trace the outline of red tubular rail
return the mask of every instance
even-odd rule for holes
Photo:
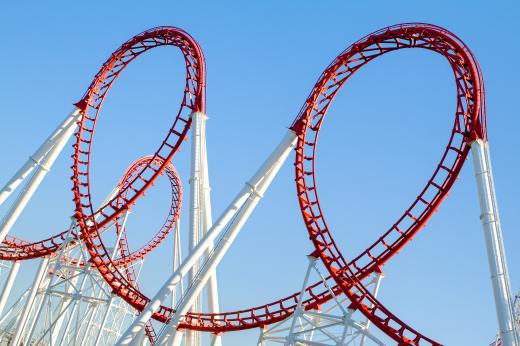
[[[152,238],[151,240],[137,250],[131,251],[129,245],[126,227],[123,228],[123,219],[120,214],[115,221],[116,234],[122,234],[117,245],[120,251],[118,257],[113,260],[112,264],[121,270],[130,284],[139,289],[139,285],[133,264],[143,258],[160,244],[169,233],[174,225],[179,219],[182,201],[182,189],[180,180],[176,171],[171,162],[168,162],[162,174],[166,175],[170,183],[171,191],[171,202],[168,214],[164,223]],[[124,176],[118,185],[118,190],[123,190],[125,186],[131,182],[141,171],[145,167],[153,160],[153,156],[146,156],[134,162],[126,171]],[[145,332],[151,344],[154,345],[156,338],[156,332],[150,320],[145,326]],[[62,260],[69,263],[76,261],[77,267],[83,267],[86,263],[77,263],[77,259],[65,258]],[[160,165],[163,163],[161,159],[155,158],[155,164]],[[123,195],[117,203],[121,203],[125,195]]]
[[[116,261],[112,261],[101,236],[105,227],[118,220],[121,214],[133,205],[136,201],[164,170],[186,136],[192,121],[190,115],[195,112],[205,112],[205,63],[202,51],[194,39],[182,30],[174,27],[157,27],[137,35],[122,45],[102,66],[81,101],[76,104],[82,115],[79,125],[74,146],[73,181],[74,202],[76,207],[75,217],[78,221],[82,236],[92,261],[114,292],[133,306],[142,308],[148,301],[141,293],[139,289],[118,267]],[[179,48],[184,56],[186,73],[186,81],[183,100],[172,126],[157,151],[145,165],[133,176],[129,183],[124,185],[115,197],[95,213],[90,192],[90,158],[96,123],[106,95],[122,71],[136,58],[151,49],[163,46],[171,46]],[[154,249],[151,241],[144,249]]]
[[[335,283],[334,294],[345,294],[352,302],[352,307],[358,309],[378,327],[401,345],[440,345],[408,326],[389,311],[366,290],[361,281],[372,272],[378,270],[413,238],[440,205],[455,181],[469,152],[469,141],[478,138],[486,138],[484,92],[483,83],[479,67],[473,55],[461,40],[447,30],[430,24],[413,23],[391,26],[372,33],[355,43],[337,57],[321,76],[291,127],[299,136],[296,151],[295,167],[297,192],[302,214],[312,241],[331,276],[326,281]],[[318,197],[315,176],[315,162],[317,139],[321,124],[332,101],[341,87],[359,68],[378,56],[403,48],[421,48],[442,54],[448,60],[454,73],[458,96],[454,124],[450,138],[440,162],[423,190],[398,220],[371,246],[351,261],[345,261],[325,221]],[[90,201],[88,166],[95,122],[104,97],[112,82],[109,77],[113,68],[123,65],[120,61],[142,37],[138,35],[112,56],[97,76],[83,104],[94,104],[95,116],[89,116],[86,108],[82,126],[77,138],[73,181],[78,220],[83,220],[82,229],[86,234],[87,245],[94,262],[116,293],[137,309],[141,311],[150,300],[111,267],[97,230],[121,213],[116,203],[110,204],[103,215],[105,219],[98,223],[92,220],[93,213]],[[200,313],[189,313],[179,327],[217,333],[259,327],[285,319],[293,313],[296,306],[298,293],[274,302],[245,310],[214,314]],[[170,159],[178,148],[190,124],[189,118],[178,118],[159,152],[166,146],[171,149],[165,156]],[[306,289],[310,297],[304,303],[305,310],[313,309],[332,298],[320,281]],[[125,203],[132,204],[151,183],[160,167],[154,167],[151,178],[143,178],[143,183],[135,187],[130,183],[133,193],[123,199]],[[171,308],[162,306],[153,317],[160,321],[167,321],[171,313]],[[204,80],[203,73],[199,73],[198,85],[203,90]],[[180,121],[186,125],[182,130],[176,130],[176,124]],[[171,145],[170,134],[175,134],[177,141]],[[203,59],[196,66],[203,69]],[[87,227],[87,220],[96,227]],[[204,99],[198,93],[195,98]]]
[[[138,249],[133,251],[129,251],[126,230],[123,230],[120,243],[121,255],[113,261],[113,265],[120,267],[127,267],[138,260],[143,258],[156,247],[157,247],[168,234],[180,215],[182,196],[181,182],[175,169],[171,163],[167,163],[166,167],[162,174],[165,174],[169,179],[171,187],[171,205],[166,220],[150,241]],[[31,259],[51,255],[61,248],[69,232],[67,230],[45,240],[34,242],[29,242],[14,236],[8,235],[0,247],[0,260],[8,260],[10,261]],[[152,156],[146,156],[134,162],[126,171],[124,176],[118,185],[119,190],[120,189],[134,179],[137,174],[152,160]],[[122,219],[116,218],[115,225],[118,232],[119,231]],[[75,227],[70,236],[78,238],[78,227]],[[157,159],[156,164],[162,164],[161,159]],[[68,261],[75,261],[72,259],[64,259]]]
[[[316,84],[294,123],[292,128],[299,133],[295,163],[296,185],[301,211],[311,239],[321,259],[336,283],[352,302],[352,307],[358,309],[379,328],[401,345],[440,345],[410,327],[391,313],[364,287],[358,277],[359,273],[369,272],[383,265],[413,238],[440,205],[455,181],[469,152],[469,144],[473,139],[486,137],[483,81],[477,61],[464,43],[457,37],[445,29],[427,24],[412,23],[398,25],[382,29],[360,40],[341,53],[324,72]],[[440,162],[423,190],[399,219],[371,246],[353,260],[347,263],[340,251],[327,224],[318,198],[315,163],[318,135],[327,111],[337,93],[348,79],[360,68],[372,60],[386,53],[407,48],[421,48],[441,54],[447,59],[453,69],[457,90],[457,105],[452,133]]]

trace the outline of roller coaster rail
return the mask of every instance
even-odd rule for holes
[[[491,345],[520,346],[520,299],[512,294],[492,170],[487,132],[484,81],[477,60],[464,42],[448,30],[431,24],[406,23],[386,27],[365,36],[341,52],[323,72],[280,142],[217,218],[213,221],[206,137],[206,65],[202,50],[193,37],[177,27],[162,26],[142,32],[123,44],[106,60],[73,110],[0,190],[0,205],[9,200],[11,204],[0,224],[0,280],[3,284],[0,294],[0,345],[173,345],[200,346],[206,341],[213,346],[222,346],[224,333],[255,329],[260,330],[257,346],[282,345],[441,345],[440,341],[425,335],[390,311],[378,298],[384,267],[424,226],[448,195],[471,151],[499,332]],[[457,101],[451,133],[440,160],[424,187],[403,214],[366,249],[351,259],[345,258],[328,224],[318,194],[316,167],[318,135],[332,102],[350,77],[372,60],[401,49],[424,49],[443,56],[451,66],[456,86]],[[182,53],[186,75],[182,101],[171,126],[153,154],[138,159],[127,169],[121,180],[99,207],[94,208],[91,190],[91,167],[94,137],[104,101],[123,70],[141,55],[157,47],[174,47]],[[293,152],[297,200],[314,251],[308,255],[309,264],[300,291],[268,303],[233,311],[220,311],[217,268],[282,167]],[[73,149],[72,177],[74,209],[68,229],[43,240],[27,241],[11,234],[12,228],[60,154],[71,140]],[[170,181],[171,203],[165,222],[146,244],[136,250],[130,249],[126,223],[134,206],[161,175]],[[172,272],[154,296],[148,298],[139,285],[140,272],[148,254],[164,244],[168,235],[172,235]],[[181,181],[174,167],[176,154],[189,134],[190,138],[190,169],[188,247],[182,251],[180,225],[182,193]],[[20,266],[37,259],[40,263],[31,285],[6,309]],[[15,190],[22,190],[15,198],[11,197]]]

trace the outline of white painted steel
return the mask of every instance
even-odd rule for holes
[[[71,234],[76,224],[76,219],[72,218],[71,224],[62,247],[57,255],[54,255],[55,260],[50,271],[46,274],[48,282],[41,299],[41,304],[36,307],[34,320],[33,324],[29,330],[28,336],[28,340],[31,340],[35,332],[37,325],[36,325],[44,311],[45,304],[49,298],[50,291],[54,281],[56,278],[55,273],[57,273],[62,262],[62,260],[69,243],[73,240]],[[58,329],[60,328],[63,321],[63,315],[71,300],[65,295],[60,303],[58,320],[52,322],[54,327],[58,323]],[[72,289],[73,285],[67,285],[67,293],[71,293]],[[52,331],[51,341],[57,335]]]
[[[2,220],[0,228],[0,242],[3,241],[38,187],[52,166],[73,133],[77,126],[76,122],[80,115],[79,110],[75,109],[69,116],[63,124],[69,124],[63,128],[60,126],[50,138],[50,143],[46,143],[36,152],[36,158],[32,157],[29,160],[11,180],[3,190],[4,194],[0,200],[0,204],[6,199],[13,190],[26,178],[28,174],[36,166],[38,166],[21,193],[13,203],[9,210]]]
[[[209,180],[209,170],[207,157],[206,126],[208,116],[201,117],[200,125],[201,123],[201,149],[202,183],[202,235],[206,234],[212,225],[211,190]],[[206,285],[208,311],[211,313],[218,313],[220,310],[219,306],[217,273],[215,269]],[[222,336],[211,334],[211,346],[222,346]],[[206,250],[206,258],[209,258],[213,246],[212,246]]]
[[[130,345],[132,341],[138,333],[144,329],[145,324],[160,307],[167,297],[175,288],[192,267],[194,263],[200,259],[204,254],[207,248],[213,246],[215,240],[219,234],[236,214],[243,209],[245,203],[254,195],[253,199],[258,199],[261,195],[258,191],[258,185],[263,181],[267,182],[269,173],[272,172],[274,167],[279,167],[286,158],[292,148],[294,147],[297,137],[290,129],[281,142],[248,182],[245,185],[200,241],[192,253],[188,255],[179,267],[163,285],[150,302],[124,334],[117,343],[117,345]]]
[[[35,167],[39,165],[41,160],[64,134],[70,126],[75,126],[75,122],[79,120],[80,114],[78,109],[74,109],[44,142],[29,158],[26,162],[15,174],[0,191],[0,206],[9,196],[23,181],[31,172]]]
[[[180,228],[180,223],[181,221],[179,216],[174,227],[174,233],[173,238],[174,236],[173,260],[172,273],[174,273],[178,268],[182,260],[182,256]],[[180,296],[182,296],[184,292],[184,286],[182,280],[179,285],[178,290],[177,288],[173,290],[171,295],[172,299],[171,307],[175,306],[177,299],[177,289],[179,292]]]
[[[109,299],[106,310],[103,316],[102,321],[99,328],[99,332],[97,334],[94,345],[99,345],[102,334],[107,322],[108,318],[113,302],[114,298],[113,293]],[[127,219],[130,212],[128,209],[123,216],[123,221],[121,225],[120,230],[118,233],[114,248],[111,257],[112,261],[115,258],[118,252],[118,245],[121,239],[123,233],[126,226]]]
[[[375,277],[375,280],[373,292],[373,296],[376,297],[378,296],[381,284],[382,278],[384,278],[384,274],[381,272],[376,272],[374,273]],[[367,340],[367,335],[365,333],[361,336],[360,345],[358,346],[364,346]],[[371,321],[367,318],[365,321],[365,329],[366,327],[367,331],[371,324]],[[371,304],[371,307],[373,307],[373,304]]]
[[[506,259],[498,210],[491,167],[488,142],[478,139],[471,143],[471,147],[481,213],[480,217],[483,227],[489,265],[499,328],[499,331],[503,346],[520,346],[517,333],[515,331],[515,324],[513,314],[512,297]]]
[[[52,296],[59,295],[61,296],[56,312],[56,316],[46,315],[44,320],[48,321],[49,325],[48,329],[43,331],[42,339],[45,335],[50,334],[50,344],[65,344],[71,340],[78,340],[77,336],[71,334],[80,332],[78,326],[73,326],[71,318],[79,308],[80,303],[92,298],[87,292],[83,292],[87,279],[92,280],[101,280],[99,286],[106,285],[102,278],[98,275],[95,279],[91,274],[97,273],[94,267],[89,264],[84,268],[80,268],[79,265],[82,260],[86,262],[87,258],[81,249],[81,243],[76,242],[76,238],[73,238],[72,231],[76,225],[76,220],[73,218],[63,245],[59,252],[53,255],[53,259],[52,270],[46,274],[46,278],[49,283],[41,294],[41,301],[34,312],[34,318],[33,323],[27,334],[27,340],[32,340],[36,332],[37,325],[43,315],[46,304],[52,304]],[[116,245],[113,250],[111,257],[113,259],[117,253],[117,245],[121,239],[122,231],[125,227],[129,211],[126,211],[123,215],[122,225],[117,236]],[[80,251],[80,255],[74,265],[63,262],[66,256],[74,258],[72,251]],[[102,204],[103,205],[115,197],[118,191],[116,187],[105,199]],[[96,309],[101,309],[104,305],[102,299],[99,299],[96,305]],[[111,305],[111,297],[106,304],[107,308],[107,318]],[[69,271],[74,273],[70,278],[66,278],[65,272]],[[105,327],[103,323],[99,329],[101,335]],[[64,274],[62,279],[57,276],[58,273]],[[93,310],[91,319],[97,313]],[[62,292],[57,286],[64,287]],[[61,327],[65,321],[65,328]],[[87,341],[83,339],[82,344]],[[82,281],[78,284],[79,278]],[[88,333],[88,327],[85,332]]]
[[[8,276],[5,283],[4,284],[1,295],[0,296],[0,315],[1,317],[6,304],[9,297],[20,266],[20,261],[13,261],[11,264],[11,268],[10,268]]]
[[[296,316],[302,313],[302,305],[304,298],[305,291],[307,287],[311,272],[314,267],[314,263],[316,262],[317,258],[310,255],[309,254],[308,259],[309,263],[307,269],[303,282],[301,290],[299,295],[297,307],[294,313],[295,317]],[[289,335],[287,339],[286,345],[290,345],[294,344],[294,336],[295,338],[294,332],[297,320],[298,319],[293,317],[292,320],[291,326],[289,330]]]
[[[347,297],[341,294],[335,295],[332,289],[318,267],[319,261],[312,256],[308,256],[309,262],[295,310],[291,317],[262,329],[257,344],[259,346],[266,346],[274,344],[281,344],[289,346],[363,346],[368,339],[373,344],[383,346],[386,344],[369,331],[370,324],[366,322],[359,322],[355,316],[356,310],[350,309],[350,302]],[[311,297],[306,290],[311,272],[316,273],[333,298],[323,304],[316,310],[303,310],[302,302]],[[377,296],[383,274],[375,273],[366,281],[365,286],[372,291],[372,295]]]
[[[290,153],[295,146],[297,137],[290,129],[280,144],[266,161],[267,165],[262,165],[265,169],[261,172],[260,179],[250,181],[245,185],[250,187],[249,196],[232,221],[225,233],[216,245],[211,257],[207,259],[198,275],[194,284],[188,288],[187,292],[177,306],[176,311],[171,318],[165,330],[158,338],[157,344],[166,345],[171,343],[175,346],[180,343],[182,333],[176,333],[176,329],[182,317],[186,314],[193,299],[202,289],[224,256],[243,226],[258,203]]]
[[[27,322],[29,318],[31,309],[32,309],[36,294],[39,288],[45,273],[49,259],[48,257],[44,257],[40,260],[40,264],[36,275],[33,282],[26,301],[22,312],[19,319],[12,342],[12,345],[18,345],[21,343],[24,329],[25,329]]]

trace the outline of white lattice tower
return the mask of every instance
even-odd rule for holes
[[[289,346],[297,345],[301,346],[306,345],[311,346],[316,345],[325,346],[329,345],[333,346],[346,345],[354,346],[377,345],[386,345],[369,331],[370,322],[361,316],[355,310],[350,308],[350,301],[343,295],[335,291],[331,286],[332,282],[324,276],[318,266],[317,258],[309,255],[309,263],[298,300],[298,305],[295,312],[290,318],[274,324],[261,330],[257,346],[266,346],[278,344]],[[321,280],[333,298],[316,309],[310,310],[303,309],[301,302],[309,298],[307,288],[310,278],[313,273]],[[365,280],[366,287],[370,287],[373,294],[377,297],[381,281],[384,276],[381,272],[376,272]]]
[[[83,246],[71,235],[63,249],[53,256],[50,260],[43,260],[31,287],[26,291],[0,319],[0,328],[5,336],[3,340],[12,344],[82,345],[108,345],[113,344],[132,321],[135,316],[135,310],[111,292],[111,288],[106,283],[99,273],[87,262],[88,254]],[[132,264],[137,274],[142,264],[142,260]],[[33,287],[38,287],[32,300],[31,295]]]

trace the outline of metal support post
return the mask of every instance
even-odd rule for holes
[[[261,175],[258,180],[253,180],[245,184],[249,187],[249,193],[246,200],[215,247],[211,257],[206,260],[202,269],[197,276],[196,281],[193,285],[189,287],[166,328],[165,332],[158,337],[158,344],[164,345],[168,344],[168,339],[175,346],[180,343],[180,334],[175,332],[180,320],[188,310],[194,298],[203,288],[210,276],[211,276],[256,206],[264,194],[296,143],[297,137],[295,133],[289,130],[283,141],[266,161],[268,165]]]
[[[294,345],[294,332],[298,316],[302,311],[302,305],[306,288],[307,288],[309,279],[311,272],[314,267],[315,262],[317,258],[309,254],[308,259],[309,263],[307,269],[302,285],[302,287],[299,295],[298,300],[297,306],[293,316],[289,333],[287,340],[285,344],[286,346],[290,346]]]
[[[203,116],[200,121],[201,127],[201,150],[202,192],[202,234],[206,234],[212,225],[212,217],[211,198],[210,194],[211,190],[209,180],[209,172],[207,156],[206,127],[207,116]],[[218,286],[217,273],[215,269],[206,286],[208,311],[211,313],[218,313],[220,309],[219,309]],[[222,346],[222,335],[211,335],[211,346]],[[206,258],[209,258],[213,247],[206,249]]]
[[[9,271],[9,273],[1,293],[0,298],[0,315],[1,317],[6,304],[12,288],[20,266],[20,261],[15,261],[11,263],[11,267]]]
[[[384,274],[379,271],[375,271],[377,272],[374,272],[375,277],[374,278],[374,288],[372,294],[375,297],[377,297],[379,293],[380,288],[382,279],[384,278]],[[365,344],[367,340],[367,334],[363,333],[361,337],[360,344],[359,346],[365,346]],[[366,319],[365,324],[365,330],[368,330],[372,322],[368,319]]]
[[[180,265],[182,258],[181,242],[180,235],[180,217],[179,217],[174,227],[174,241],[173,260],[172,273],[176,271]],[[177,299],[177,289],[174,289],[171,294],[172,301],[171,305],[174,309]],[[183,282],[181,280],[179,287],[179,293],[181,297],[184,292]]]
[[[65,145],[77,126],[75,120],[79,115],[79,110],[75,110],[70,116],[71,120],[67,127],[63,129],[59,128],[60,131],[56,137],[51,138],[51,144],[49,150],[41,158],[29,159],[34,162],[27,167],[32,166],[29,172],[35,167],[33,165],[39,166],[36,170],[21,193],[17,198],[1,222],[0,231],[0,242],[3,241],[38,187],[52,166]],[[5,191],[3,200],[13,191],[13,186],[17,187],[23,179],[25,179],[28,173],[26,174],[22,172],[20,176],[14,177],[2,191]],[[44,145],[42,151],[48,146]]]
[[[49,257],[45,257],[41,259],[40,265],[37,272],[31,288],[26,302],[17,325],[14,336],[12,341],[12,345],[19,345],[22,340],[23,331],[27,323],[33,304],[36,294],[39,288],[45,273],[49,259]],[[30,343],[30,339],[28,342]],[[35,323],[36,321],[32,322]]]
[[[204,121],[205,115],[198,112],[191,114],[192,122],[192,126],[191,131],[192,135],[191,148],[191,159],[190,188],[190,217],[188,245],[189,254],[191,254],[199,242],[202,230],[202,200],[201,192],[202,184],[201,149],[202,143],[201,122]],[[186,346],[200,346],[200,333],[196,331],[186,331]],[[187,282],[188,286],[192,284],[199,270],[201,261],[200,259],[194,263],[190,271]],[[200,303],[202,299],[201,293],[194,298],[191,308],[196,311],[200,311]]]
[[[519,346],[518,336],[515,331],[515,324],[513,314],[512,297],[505,253],[495,191],[489,152],[489,146],[487,142],[480,139],[471,142],[471,148],[473,155],[473,161],[480,205],[480,209],[481,213],[480,217],[483,227],[493,290],[500,335],[503,346]]]
[[[282,164],[285,160],[292,149],[295,145],[297,137],[295,133],[290,130],[273,152],[234,199],[226,209],[203,237],[194,250],[183,262],[164,284],[141,313],[118,341],[116,345],[129,345],[138,333],[143,330],[145,324],[151,317],[153,313],[157,311],[168,295],[174,290],[176,286],[205,252],[207,248],[212,246],[216,238],[228,223],[236,216],[233,222],[235,231],[239,230],[256,205],[261,196],[261,192],[265,190]],[[235,234],[223,239],[223,244],[230,244],[236,235]],[[249,200],[249,207],[245,209],[245,203]],[[214,268],[207,267],[209,271],[213,272]],[[240,217],[236,214],[240,211]],[[262,181],[262,188],[259,186]],[[220,261],[219,257],[216,262]]]

